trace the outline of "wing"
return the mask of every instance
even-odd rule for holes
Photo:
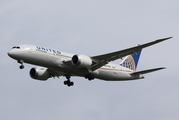
[[[131,54],[135,53],[139,51],[143,48],[146,48],[147,47],[158,43],[169,39],[173,37],[167,37],[169,38],[160,39],[144,44],[137,46],[122,50],[115,52],[110,53],[96,56],[92,56],[91,59],[92,59],[94,63],[91,67],[90,69],[93,71],[103,66],[108,63],[108,62],[113,61],[126,56],[130,54]]]

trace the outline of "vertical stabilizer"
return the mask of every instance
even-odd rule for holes
[[[138,68],[137,67],[140,56],[142,50],[141,50],[137,52],[127,56],[126,57],[120,64],[122,66],[130,69],[134,71]]]

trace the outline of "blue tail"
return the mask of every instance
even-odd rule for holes
[[[142,49],[141,50],[133,54],[127,56],[120,64],[122,66],[130,69],[134,71],[138,68],[137,67],[140,56]]]

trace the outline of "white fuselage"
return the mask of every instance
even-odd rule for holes
[[[20,49],[11,49],[8,53],[8,55],[14,59],[18,60],[22,60],[26,63],[32,64],[45,67],[51,69],[59,76],[64,76],[68,75],[73,76],[80,76],[84,77],[85,75],[89,73],[90,72],[86,69],[80,68],[79,67],[66,64],[62,63],[65,61],[71,60],[74,55],[75,54],[72,54],[60,51],[53,49],[49,49],[49,48],[31,45],[19,45]],[[135,72],[131,70],[120,65],[110,63],[96,70],[91,72],[92,75],[96,78],[103,80],[115,81],[124,80],[130,80],[144,78],[140,75],[135,76],[130,74],[131,73]]]

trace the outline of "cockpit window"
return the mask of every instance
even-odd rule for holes
[[[11,49],[20,49],[20,47],[19,46],[15,46]]]

